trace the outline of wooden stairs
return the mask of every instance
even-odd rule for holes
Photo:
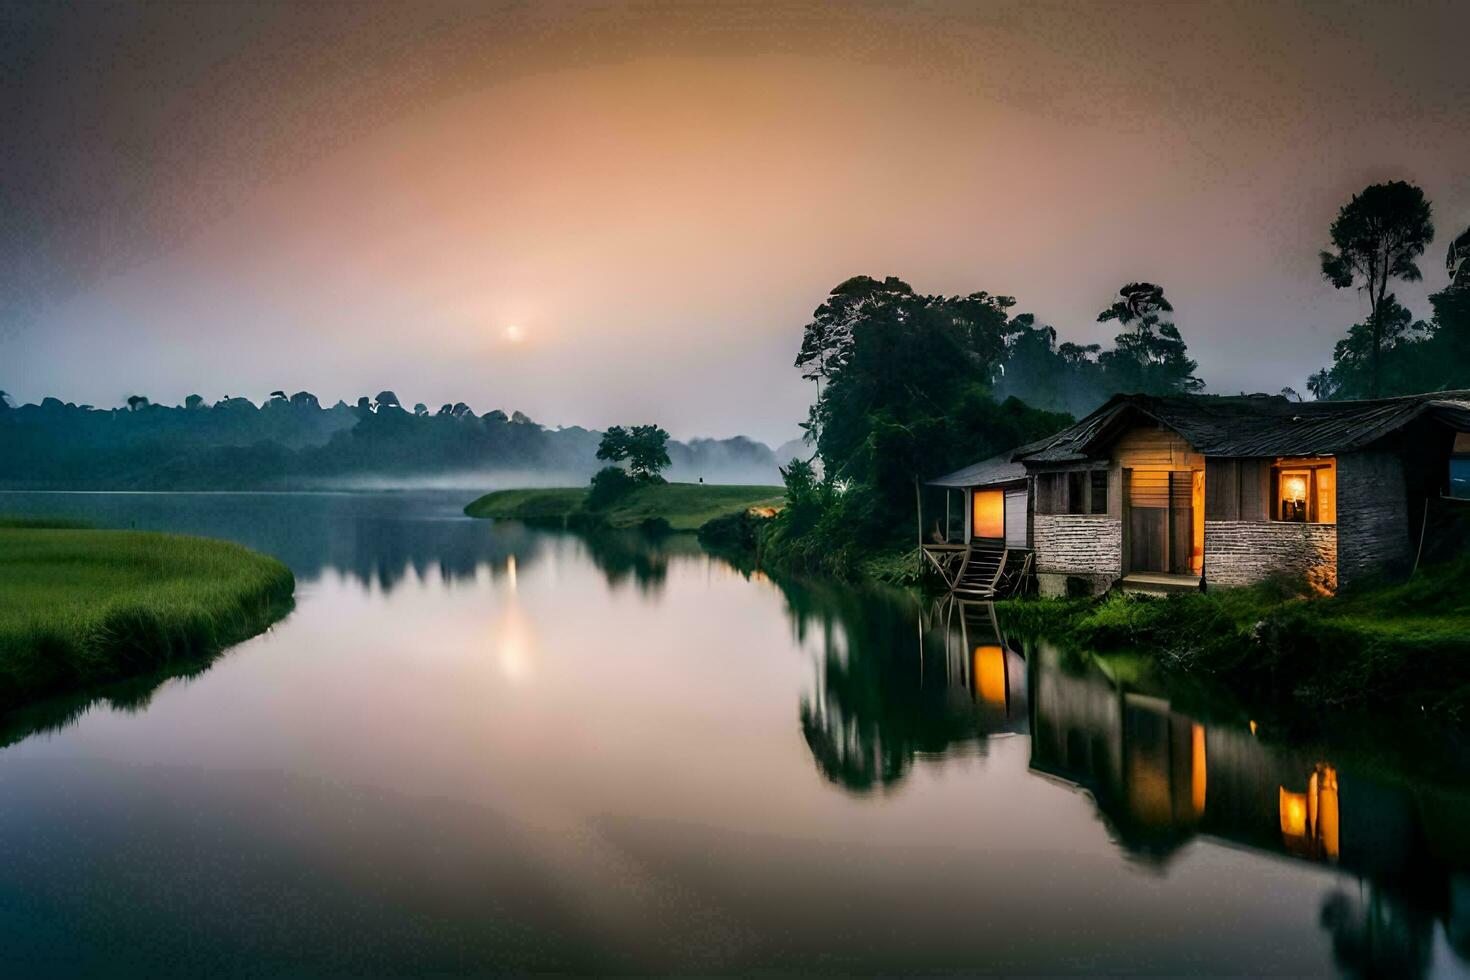
[[[995,597],[997,580],[1007,560],[1007,549],[998,546],[972,545],[969,558],[952,590],[957,597],[990,599]]]

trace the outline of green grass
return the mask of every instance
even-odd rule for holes
[[[742,513],[754,506],[779,507],[782,497],[782,487],[766,486],[665,483],[640,485],[605,509],[591,512],[585,508],[586,488],[523,489],[498,491],[485,495],[466,506],[465,513],[472,517],[544,523],[550,522],[626,528],[662,521],[673,531],[695,531],[714,519]]]
[[[1009,629],[1095,650],[1135,650],[1149,653],[1164,669],[1213,675],[1253,696],[1273,697],[1318,707],[1375,708],[1390,703],[1457,722],[1470,719],[1470,563],[1470,558],[1424,566],[1410,581],[1361,583],[1331,598],[1309,598],[1287,581],[1273,581],[1252,587],[1153,598],[1114,593],[1102,599],[1022,599],[997,604]]]
[[[282,563],[234,544],[201,538],[128,531],[80,529],[47,521],[0,522],[0,709],[8,709],[26,701],[167,668],[214,655],[223,648],[262,631],[290,608],[295,579]]]

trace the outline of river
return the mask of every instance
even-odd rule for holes
[[[1299,744],[1141,679],[1130,665],[1005,636],[989,609],[742,574],[681,537],[661,544],[626,535],[589,538],[462,518],[463,494],[8,494],[0,494],[0,512],[80,517],[101,524],[226,537],[281,557],[298,576],[296,607],[285,620],[194,674],[122,686],[89,703],[60,703],[12,718],[0,762],[0,941],[11,975],[517,971],[1157,973],[1457,975],[1470,957],[1470,794],[1407,774],[1388,761]]]

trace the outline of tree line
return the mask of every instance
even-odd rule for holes
[[[358,477],[410,478],[422,475],[502,470],[547,472],[585,478],[597,468],[596,452],[603,433],[579,427],[546,428],[519,412],[490,411],[479,415],[463,402],[447,403],[433,413],[421,403],[407,410],[391,390],[326,407],[309,391],[290,395],[277,391],[260,406],[243,397],[226,397],[211,404],[194,394],[177,406],[159,405],[140,395],[130,397],[126,408],[102,409],[45,398],[39,404],[16,406],[0,391],[0,486],[16,488],[93,489],[217,489],[298,488]],[[774,481],[779,478],[774,452],[761,443],[737,437],[666,443],[663,464],[689,479]]]

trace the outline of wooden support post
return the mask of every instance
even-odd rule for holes
[[[924,570],[924,550],[922,508],[922,501],[919,481],[915,475],[914,483],[916,498],[916,515],[918,531],[918,555],[916,556],[917,572],[921,578]]]

